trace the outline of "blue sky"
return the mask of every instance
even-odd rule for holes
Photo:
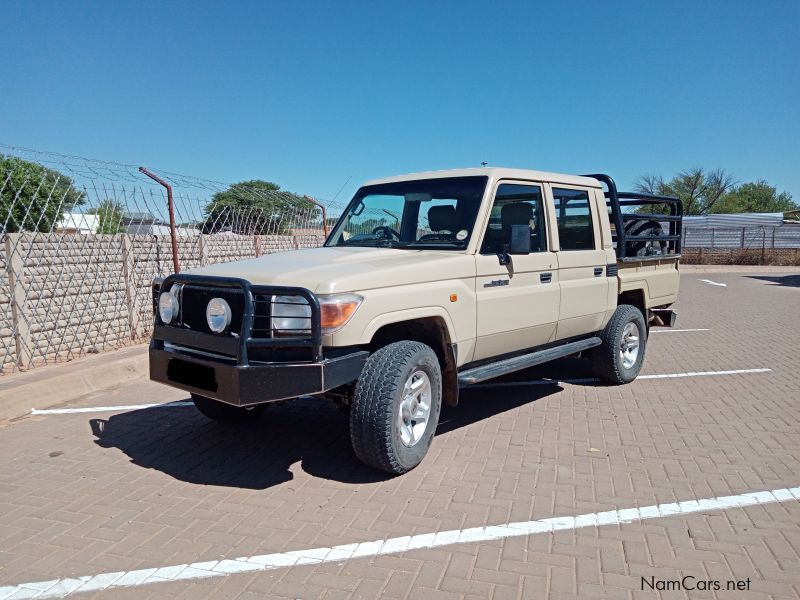
[[[301,2],[78,2],[5,0],[0,21],[3,87],[0,91],[0,141],[8,144],[150,166],[226,181],[254,178],[270,179],[289,189],[328,199],[352,176],[338,200],[346,199],[364,179],[412,171],[489,164],[578,173],[605,171],[626,188],[641,173],[671,174],[688,166],[725,167],[741,181],[762,178],[800,197],[800,1],[659,2]]]

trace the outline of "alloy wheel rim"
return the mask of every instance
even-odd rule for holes
[[[623,366],[627,369],[631,368],[636,362],[639,354],[640,344],[640,333],[638,325],[634,322],[629,322],[624,327],[621,338],[619,351]]]
[[[427,374],[420,369],[412,373],[404,384],[401,401],[396,415],[397,429],[401,442],[408,447],[412,447],[418,443],[425,433],[430,414],[431,398],[431,383]]]

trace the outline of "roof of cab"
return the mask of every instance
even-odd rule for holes
[[[430,171],[400,175],[367,181],[364,186],[423,179],[428,179],[450,177],[479,176],[486,176],[496,179],[514,179],[566,184],[597,188],[601,187],[600,182],[594,178],[582,176],[523,169],[499,167],[480,167],[476,168],[468,168]]]

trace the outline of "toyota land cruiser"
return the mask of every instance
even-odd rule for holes
[[[644,360],[650,323],[673,326],[676,314],[670,309],[678,294],[682,207],[677,198],[618,192],[612,179],[605,175],[578,176],[504,168],[481,168],[413,174],[370,181],[358,190],[322,247],[268,255],[254,259],[205,267],[154,281],[155,322],[150,351],[150,378],[190,392],[199,411],[213,420],[232,422],[254,419],[270,402],[319,394],[349,409],[352,446],[360,461],[391,473],[404,473],[420,463],[433,440],[442,404],[457,405],[459,388],[558,358],[581,353],[592,361],[598,377],[613,385],[635,380]]]

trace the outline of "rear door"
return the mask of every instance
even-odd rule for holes
[[[476,257],[477,337],[474,359],[479,360],[544,344],[553,340],[558,319],[559,303],[558,274],[555,253],[551,251],[547,225],[547,209],[543,184],[505,180],[496,184],[491,214]],[[500,265],[497,252],[511,241],[510,226],[528,224],[531,231],[531,253],[527,255],[513,255],[510,265]]]
[[[553,183],[547,186],[554,210],[557,227],[556,236],[558,245],[557,262],[561,292],[559,318],[556,335],[557,339],[564,339],[601,330],[608,302],[609,279],[606,272],[607,252],[602,249],[598,210],[593,189]]]

